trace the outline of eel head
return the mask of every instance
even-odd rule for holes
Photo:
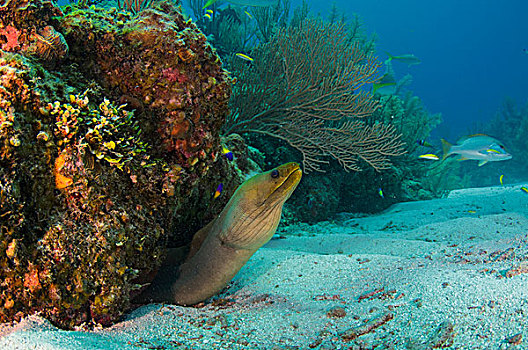
[[[223,232],[218,236],[223,243],[236,248],[251,250],[257,249],[271,239],[279,223],[284,202],[288,199],[297,186],[302,176],[302,171],[297,163],[290,162],[268,171],[254,176],[246,181],[239,187],[231,198],[226,207],[218,219],[218,223]]]

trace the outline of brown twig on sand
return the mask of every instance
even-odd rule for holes
[[[528,273],[528,263],[526,262],[522,262],[517,266],[513,267],[506,271],[505,276],[508,278],[510,278],[514,276],[526,273]]]
[[[383,325],[394,318],[394,315],[391,313],[387,313],[371,320],[367,323],[363,325],[345,330],[345,331],[340,334],[341,338],[346,341],[354,340],[355,339],[362,335],[369,333],[375,329]]]
[[[428,348],[444,348],[452,345],[454,336],[454,324],[448,321],[443,321],[439,326],[434,334],[432,335],[427,344]]]
[[[443,321],[426,342],[419,344],[415,344],[411,343],[407,344],[407,348],[411,350],[427,350],[432,349],[445,348],[449,347],[453,345],[454,337],[454,324],[448,321]]]
[[[379,288],[363,294],[358,297],[358,302],[360,302],[363,300],[368,299],[368,300],[372,299],[373,296],[384,291],[384,287],[380,287],[382,288]]]

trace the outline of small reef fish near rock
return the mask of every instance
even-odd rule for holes
[[[261,7],[266,7],[274,5],[276,5],[278,1],[276,0],[224,0],[227,2],[231,4],[242,6]],[[204,8],[208,7],[212,5],[218,1],[219,0],[210,0],[202,7]]]
[[[421,139],[416,141],[418,145],[426,147],[433,148],[434,146],[430,143],[427,141],[423,139]]]
[[[241,53],[236,53],[236,56],[240,58],[249,62],[253,62],[254,60],[253,58],[245,54]]]
[[[214,199],[218,198],[221,194],[223,189],[223,183],[220,183],[217,188],[213,196]]]
[[[520,191],[524,191],[523,192],[528,194],[528,188],[524,186],[523,185],[520,189],[522,190]]]
[[[492,137],[482,134],[475,134],[463,138],[458,141],[456,145],[452,145],[447,141],[443,139],[441,140],[444,154],[442,159],[445,159],[451,155],[459,155],[458,160],[479,160],[478,166],[481,166],[491,161],[500,161],[512,159],[512,155],[508,153],[502,143]]]
[[[222,147],[222,155],[227,159],[230,161],[233,161],[233,154],[230,150],[225,147]]]
[[[205,12],[204,17],[209,18],[207,19],[212,20],[214,15],[214,11],[210,9],[207,9]]]
[[[440,159],[437,155],[433,154],[424,154],[417,157],[421,159],[434,160],[438,160]]]

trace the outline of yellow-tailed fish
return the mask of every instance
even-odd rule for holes
[[[222,147],[222,155],[230,161],[234,160],[233,159],[233,155],[231,151],[225,147]]]
[[[211,15],[209,13],[205,13],[207,14],[204,14],[204,17],[208,18],[210,21],[212,19]]]
[[[398,85],[396,80],[394,76],[394,73],[390,65],[388,65],[386,73],[376,82],[373,85],[373,93],[374,93],[386,96],[387,95],[395,95]]]
[[[469,213],[473,214],[477,212],[474,210],[468,210],[468,214]]]
[[[373,86],[373,93],[378,93],[382,95],[392,95],[394,94],[396,90],[397,84],[393,82],[389,82],[387,83],[374,83]]]
[[[528,188],[524,186],[520,188],[521,190],[522,191],[526,193],[528,193]]]
[[[253,19],[253,17],[248,11],[244,11],[244,12],[247,16],[249,19]]]
[[[384,198],[384,194],[382,188],[379,188],[378,191],[379,196],[382,198]]]
[[[500,176],[499,180],[501,185],[503,185],[503,181],[504,175],[500,175]]]
[[[212,11],[214,10],[208,9],[207,8],[206,13],[209,13],[211,16],[214,12]]]
[[[215,199],[219,197],[222,192],[223,188],[223,183],[220,183],[217,188],[214,194],[213,198]]]
[[[419,155],[418,158],[423,159],[435,160],[439,160],[440,159],[437,155],[433,154],[422,154],[424,155]]]
[[[242,53],[236,53],[236,56],[247,61],[252,62],[255,60],[249,56]]]
[[[495,149],[490,149],[492,148],[486,150],[487,153],[495,153],[500,154],[501,152]]]

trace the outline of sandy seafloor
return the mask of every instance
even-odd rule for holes
[[[137,309],[113,327],[89,332],[59,330],[37,316],[30,317],[17,324],[0,326],[0,349],[320,349],[426,349],[441,348],[464,349],[528,349],[528,196],[517,185],[454,191],[445,199],[397,204],[379,215],[362,217],[341,214],[336,222],[291,226],[280,231],[275,238],[257,252],[215,303],[199,308],[152,304]]]

